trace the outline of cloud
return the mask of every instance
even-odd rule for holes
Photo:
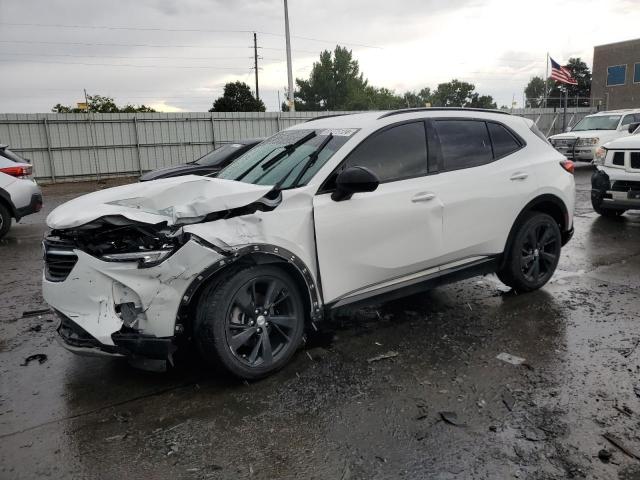
[[[4,73],[0,95],[0,112],[43,112],[58,102],[72,104],[82,99],[83,90],[115,97],[117,103],[156,103],[168,108],[206,112],[226,81],[242,80],[253,86],[252,33],[257,30],[260,49],[260,92],[269,110],[278,108],[278,91],[282,94],[287,81],[284,46],[282,0],[259,0],[248,2],[225,0],[112,0],[108,2],[93,0],[4,0],[0,2],[0,22],[10,22],[0,26],[0,64]],[[614,0],[604,3],[594,0],[541,0],[529,9],[512,0],[405,0],[401,2],[354,0],[289,0],[295,77],[305,77],[321,50],[334,48],[337,42],[352,49],[370,83],[402,91],[430,86],[455,78],[473,82],[481,92],[493,95],[499,103],[510,104],[512,95],[519,98],[530,76],[544,74],[544,61],[547,50],[560,62],[577,55],[590,62],[594,45],[636,37],[640,14],[636,1]],[[100,29],[86,26],[151,27],[159,30]],[[558,19],[565,19],[584,28],[558,28]],[[68,25],[64,28],[23,25],[19,23]],[[598,11],[598,21],[593,20],[593,11]]]

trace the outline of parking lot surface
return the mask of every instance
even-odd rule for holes
[[[558,271],[546,287],[530,294],[514,295],[493,276],[480,277],[393,302],[338,313],[327,333],[317,337],[281,372],[259,383],[242,383],[202,368],[196,359],[185,358],[165,374],[136,371],[124,361],[77,357],[61,348],[55,340],[57,319],[47,312],[40,291],[42,239],[46,214],[59,204],[95,187],[95,183],[45,187],[45,210],[20,222],[0,244],[0,479],[101,478],[316,478],[320,479],[395,478],[455,479],[508,478],[547,479],[561,478],[640,479],[640,425],[640,214],[628,213],[619,219],[604,219],[593,213],[589,201],[591,167],[581,164],[576,173],[578,196],[574,239],[565,247]],[[45,354],[36,360],[24,364],[27,356]]]

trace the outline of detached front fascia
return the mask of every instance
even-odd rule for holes
[[[43,293],[45,300],[63,315],[71,320],[104,345],[114,346],[112,334],[121,330],[124,324],[121,312],[116,311],[122,304],[133,304],[135,318],[129,319],[129,326],[145,334],[161,337],[173,337],[177,314],[184,292],[201,270],[217,262],[222,256],[214,250],[191,239],[171,257],[155,267],[139,268],[136,262],[106,262],[75,249],[78,260],[67,279],[61,282],[52,282],[43,277]]]

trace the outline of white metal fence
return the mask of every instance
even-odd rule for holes
[[[0,114],[0,143],[8,144],[15,151],[32,161],[35,176],[39,181],[50,182],[101,178],[111,176],[136,175],[149,170],[184,163],[198,158],[214,148],[238,139],[270,136],[280,130],[315,117],[346,112],[322,112],[204,113],[69,114]],[[512,112],[533,119],[545,134],[557,133],[562,127],[562,112],[551,109],[526,109]],[[590,111],[584,109],[570,109],[567,117],[574,124]]]

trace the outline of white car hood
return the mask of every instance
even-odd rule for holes
[[[640,134],[635,134],[625,137],[619,138],[605,144],[604,146],[608,149],[640,149]]]
[[[165,222],[169,225],[191,223],[211,213],[245,206],[258,200],[271,190],[272,186],[263,186],[229,180],[189,175],[115,187],[87,194],[72,200],[58,207],[49,214],[46,221],[49,227],[55,229],[66,229],[80,226],[106,216],[122,216],[130,220],[145,223],[154,224]]]
[[[562,139],[585,138],[595,137],[602,138],[614,137],[620,134],[617,130],[585,130],[583,131],[574,131],[557,134],[548,138],[552,139]]]

